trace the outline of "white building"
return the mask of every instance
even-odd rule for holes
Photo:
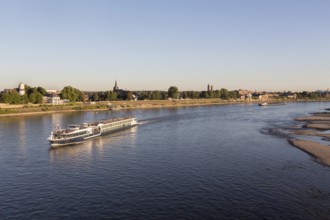
[[[25,85],[21,82],[18,87],[18,91],[20,96],[23,96],[25,93]]]
[[[60,94],[60,91],[58,90],[46,90],[47,94]]]
[[[54,97],[49,97],[48,99],[48,103],[49,103],[53,105],[60,105],[64,104],[64,100],[61,100],[59,96],[52,96]]]

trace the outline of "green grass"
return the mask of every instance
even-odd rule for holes
[[[17,113],[18,111],[10,109],[0,109],[0,114],[8,114]]]

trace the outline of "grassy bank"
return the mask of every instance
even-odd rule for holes
[[[132,101],[117,101],[107,102],[85,103],[73,103],[62,105],[53,106],[48,104],[42,105],[0,105],[0,116],[8,116],[22,114],[32,114],[51,113],[55,112],[78,111],[95,111],[108,110],[109,106],[108,105],[110,102],[112,107],[115,110],[136,109],[153,108],[178,107],[188,106],[211,105],[229,104],[240,103],[246,103],[243,101],[230,101],[218,99],[194,99],[190,100],[174,100],[172,101],[168,100],[164,100]]]

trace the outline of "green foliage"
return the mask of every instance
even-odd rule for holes
[[[209,98],[209,92],[206,91],[202,91],[200,94],[200,98]]]
[[[32,88],[28,85],[25,85],[25,93],[28,94],[28,91]]]
[[[130,91],[126,91],[125,95],[125,99],[128,100],[132,100],[133,98],[133,93]]]
[[[60,97],[63,99],[67,99],[71,101],[72,102],[83,101],[84,97],[84,95],[81,91],[77,89],[72,87],[73,86],[67,86],[65,87],[64,87],[60,94]]]
[[[115,92],[111,91],[107,91],[106,94],[106,100],[111,101],[116,101],[117,99],[118,94]]]
[[[29,96],[29,100],[31,103],[38,104],[43,103],[43,95],[41,93],[37,92],[37,89],[35,89],[35,90],[32,94],[31,92]]]
[[[21,103],[21,99],[17,91],[15,90],[11,90],[3,94],[2,99],[4,103],[13,104],[19,104]]]
[[[171,86],[168,90],[168,97],[173,98],[174,98],[174,99],[178,97],[179,91],[177,87],[175,86]]]
[[[37,88],[35,87],[30,87],[26,90],[28,91],[26,93],[29,97],[32,93],[37,92]]]
[[[220,98],[222,99],[226,99],[226,101],[229,97],[229,93],[227,89],[222,88],[220,91]]]
[[[0,109],[0,114],[6,114],[17,113],[17,111],[16,110],[8,109]]]
[[[152,92],[152,96],[151,99],[154,100],[160,100],[161,99],[161,95],[159,91],[155,90],[157,91]]]
[[[91,97],[91,100],[94,101],[99,101],[99,96],[97,92],[94,92]]]
[[[40,87],[37,87],[37,91],[44,96],[48,95],[47,94],[46,90],[42,87],[38,86]]]
[[[20,97],[21,102],[20,100],[21,104],[28,104],[29,103],[29,99],[27,94],[25,94]]]

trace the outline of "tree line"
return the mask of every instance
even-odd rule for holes
[[[78,89],[71,86],[66,86],[61,91],[59,95],[61,99],[65,99],[71,102],[96,101],[105,101],[128,100],[165,100],[169,98],[176,99],[200,99],[217,98],[225,100],[234,99],[239,99],[240,97],[239,91],[236,90],[232,91],[228,91],[227,89],[223,88],[219,90],[209,91],[179,91],[178,87],[172,86],[166,91],[125,91],[121,90],[116,92],[112,91],[90,92],[83,92]],[[40,104],[44,102],[44,98],[47,94],[46,90],[42,87],[31,87],[25,84],[25,95],[19,96],[18,89],[6,90],[0,93],[0,102],[11,104],[26,104],[31,103],[36,104]],[[282,95],[289,95],[296,94],[297,99],[312,99],[325,98],[328,94],[319,92],[308,92],[304,91],[297,93],[282,93]]]
[[[11,104],[25,104],[32,103],[34,104],[43,103],[43,98],[47,93],[45,89],[41,87],[31,87],[26,85],[25,88],[25,94],[21,96],[19,94],[17,89],[7,90],[4,91],[0,93],[0,102]]]

